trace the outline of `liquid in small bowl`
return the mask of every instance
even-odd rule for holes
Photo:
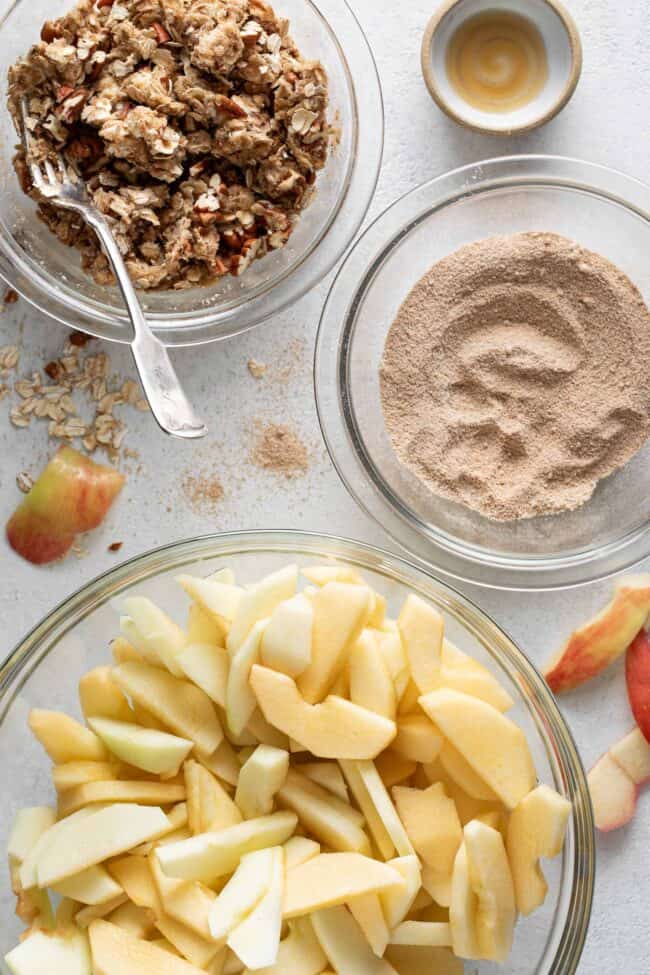
[[[488,10],[469,18],[457,28],[450,40],[446,57],[446,69],[450,84],[464,101],[478,110],[492,113],[509,112],[531,103],[539,94],[548,80],[548,58],[544,39],[535,24],[528,18],[506,10]]]

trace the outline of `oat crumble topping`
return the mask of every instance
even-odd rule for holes
[[[9,70],[9,108],[18,123],[21,96],[27,96],[33,156],[41,162],[61,150],[84,177],[94,202],[109,220],[134,282],[142,289],[179,289],[208,284],[227,274],[240,275],[252,261],[287,243],[297,217],[312,197],[317,172],[324,167],[333,133],[327,121],[328,81],[322,63],[304,59],[289,34],[289,24],[262,0],[82,0],[67,16],[44,24],[39,42]],[[41,201],[32,186],[24,154],[19,148],[14,164],[24,190],[39,201],[39,215],[62,242],[81,250],[82,265],[99,284],[113,283],[113,275],[94,234],[78,216]]]

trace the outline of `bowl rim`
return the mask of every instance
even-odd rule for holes
[[[542,113],[526,122],[506,128],[479,124],[471,121],[469,117],[459,113],[448,102],[439,86],[432,62],[432,46],[435,35],[445,18],[458,6],[467,0],[445,0],[429,21],[424,33],[421,49],[421,68],[425,83],[431,97],[442,111],[451,119],[466,129],[483,134],[505,137],[526,134],[546,124],[558,115],[573,97],[581,76],[583,64],[583,52],[581,38],[575,20],[564,5],[558,0],[540,0],[556,14],[567,36],[571,57],[570,71],[564,87],[553,104]],[[511,5],[521,15],[535,20],[528,4],[520,1]]]
[[[344,73],[354,121],[354,131],[344,183],[334,209],[325,220],[318,236],[290,267],[276,275],[273,281],[256,289],[242,301],[227,302],[226,307],[215,312],[208,304],[190,312],[146,314],[154,333],[169,347],[195,346],[228,338],[258,326],[291,306],[321,282],[349,249],[371,206],[381,171],[385,129],[384,103],[380,77],[372,49],[360,22],[347,0],[303,0],[327,33],[337,51]],[[92,299],[71,297],[72,289],[49,289],[46,277],[35,272],[30,263],[20,251],[16,252],[8,229],[0,221],[0,277],[38,311],[59,323],[106,340],[127,344],[131,342],[131,329],[126,311],[118,312]],[[5,29],[11,16],[26,0],[15,0],[0,18],[0,32]],[[301,217],[308,219],[309,207]]]
[[[650,518],[616,539],[597,547],[587,546],[558,555],[522,556],[494,551],[463,541],[434,526],[424,524],[385,489],[379,473],[366,457],[351,414],[346,365],[356,311],[384,258],[417,222],[423,213],[428,214],[475,195],[517,185],[560,186],[597,195],[623,207],[650,224],[650,186],[632,176],[606,166],[569,157],[541,154],[501,156],[467,164],[428,180],[397,198],[369,225],[350,250],[335,277],[323,307],[316,339],[314,358],[314,383],[317,415],[331,461],[350,495],[417,564],[457,580],[490,588],[523,591],[546,591],[580,586],[606,578],[639,563],[650,554]]]
[[[63,600],[28,632],[0,666],[0,705],[10,686],[28,666],[43,644],[58,640],[100,605],[115,597],[126,584],[131,585],[186,562],[217,557],[221,554],[266,551],[307,554],[323,559],[346,560],[386,576],[399,583],[432,595],[494,656],[506,660],[529,703],[529,709],[535,708],[539,735],[547,746],[553,744],[553,753],[572,801],[574,831],[572,881],[566,921],[551,964],[542,975],[573,975],[577,969],[589,927],[595,880],[595,838],[593,814],[585,772],[573,736],[553,694],[534,664],[507,632],[469,598],[435,576],[433,572],[383,548],[331,534],[294,530],[274,529],[241,531],[207,534],[174,542],[148,550],[97,576]],[[551,934],[557,922],[557,912],[552,923]],[[550,934],[544,951],[549,948]]]

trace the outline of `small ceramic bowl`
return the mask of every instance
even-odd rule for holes
[[[546,123],[562,110],[573,94],[578,82],[582,67],[582,47],[577,27],[568,12],[555,0],[447,0],[431,18],[424,35],[421,54],[422,70],[428,90],[440,108],[455,121],[469,129],[487,134],[511,135],[530,131]],[[447,54],[450,42],[461,25],[468,19],[487,12],[501,11],[527,18],[536,26],[544,42],[548,64],[548,78],[539,93],[525,105],[506,112],[489,112],[470,105],[452,86],[447,71]]]

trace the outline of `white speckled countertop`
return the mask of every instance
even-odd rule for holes
[[[178,370],[213,432],[207,441],[184,445],[161,436],[148,415],[129,413],[128,445],[141,452],[123,495],[102,529],[87,540],[88,555],[47,569],[36,569],[11,554],[3,537],[0,543],[0,612],[5,654],[38,619],[79,586],[121,560],[162,543],[210,531],[282,527],[324,530],[392,547],[349,498],[333,470],[320,437],[312,393],[311,362],[314,337],[327,282],[288,311],[253,332],[220,345],[174,354]],[[353,4],[376,54],[386,102],[386,141],[384,165],[372,214],[421,181],[462,164],[505,153],[544,152],[576,156],[615,167],[641,179],[650,178],[647,145],[650,110],[650,0],[567,0],[583,37],[585,65],[578,91],[565,111],[541,131],[516,139],[489,138],[463,131],[444,117],[429,99],[419,72],[419,39],[435,4],[430,0],[389,3],[384,0],[354,0]],[[598,876],[591,930],[580,969],[581,975],[597,975],[619,970],[631,975],[648,973],[650,878],[648,852],[650,801],[642,798],[636,821],[624,830],[598,840]],[[461,588],[504,627],[539,665],[564,635],[607,600],[611,582],[566,593],[524,595],[484,591],[467,586]],[[621,666],[615,666],[598,682],[561,702],[587,766],[630,725]],[[293,422],[311,448],[312,460],[307,476],[290,481],[249,465],[250,427],[257,419]],[[19,499],[14,477],[22,469],[38,473],[50,448],[43,423],[30,430],[14,430],[9,421],[9,398],[0,403],[0,524],[4,524]],[[19,302],[0,313],[0,345],[18,343],[24,370],[45,363],[59,351],[65,331]],[[194,512],[179,484],[184,471],[217,474],[226,494],[213,513]],[[271,375],[257,383],[246,370],[249,357],[268,363]],[[127,350],[110,348],[114,369],[128,375],[131,369]],[[292,364],[285,382],[272,381],[285,360]],[[124,542],[119,556],[106,551],[112,541]]]

